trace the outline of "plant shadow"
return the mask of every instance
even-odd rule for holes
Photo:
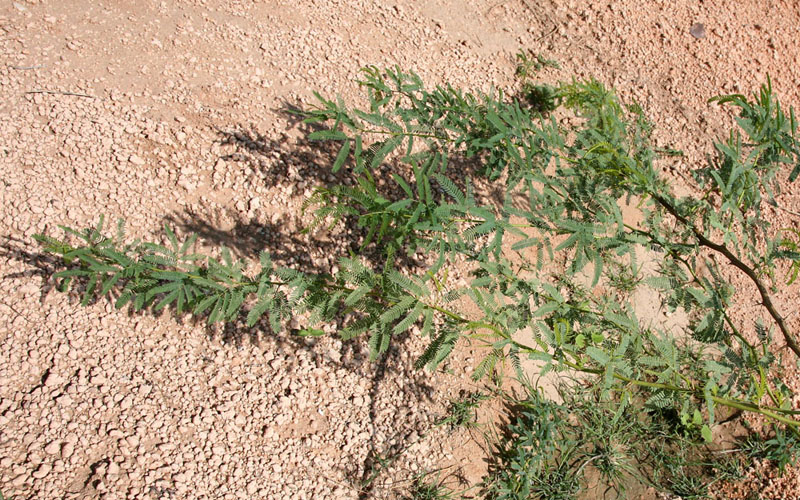
[[[379,419],[385,419],[387,393],[384,382],[400,376],[404,377],[403,398],[413,400],[416,405],[433,401],[434,389],[422,374],[409,376],[407,357],[401,354],[410,350],[413,339],[407,334],[395,336],[389,349],[373,366],[366,369],[364,365],[370,362],[361,337],[342,343],[337,356],[331,356],[318,346],[322,340],[298,336],[296,331],[274,332],[265,319],[248,328],[243,315],[231,323],[207,325],[203,318],[181,313],[171,306],[157,312],[147,309],[137,311],[128,306],[121,312],[131,317],[151,315],[157,318],[170,318],[178,323],[203,328],[208,336],[234,348],[245,344],[262,345],[265,338],[269,337],[268,350],[305,351],[313,364],[370,376],[368,421],[363,424],[371,433],[365,461],[351,470],[372,470],[375,457],[392,452],[414,433],[424,433],[419,419],[399,418],[388,441],[394,439],[398,442],[387,451],[378,439]],[[269,252],[276,264],[289,266],[307,273],[330,273],[339,256],[359,254],[375,267],[383,264],[380,249],[373,246],[359,253],[364,232],[353,218],[346,219],[347,238],[333,239],[325,229],[311,234],[288,229],[302,225],[302,214],[282,213],[276,220],[250,217],[237,211],[223,209],[215,213],[189,210],[164,216],[164,222],[178,229],[181,234],[194,233],[204,244],[227,247],[240,259],[252,259],[262,251]],[[335,144],[298,139],[291,148],[283,141],[271,140],[253,128],[239,126],[226,131],[218,130],[220,143],[231,146],[234,152],[220,158],[226,161],[241,162],[261,175],[269,187],[304,179],[313,179],[325,183],[345,183],[349,174],[345,172],[334,174],[329,170],[337,153]],[[0,252],[8,258],[24,263],[29,269],[3,277],[9,279],[41,277],[41,303],[56,286],[55,273],[64,268],[63,260],[42,251],[31,250],[30,243],[9,236],[6,242],[0,244]],[[67,295],[70,304],[79,304],[88,285],[86,281],[74,280]],[[354,475],[353,488],[358,490],[361,498],[368,498],[372,490]],[[89,305],[109,300],[113,303],[119,294],[117,286],[106,297],[92,296]],[[420,264],[414,258],[401,256],[399,264],[409,269]],[[304,137],[311,128],[289,120],[289,127],[299,127]],[[219,224],[222,218],[233,220],[232,224]]]

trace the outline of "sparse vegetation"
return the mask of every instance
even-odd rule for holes
[[[577,81],[553,87],[529,85],[526,78],[549,61],[520,57],[524,98],[465,92],[445,85],[428,91],[416,74],[366,67],[361,84],[369,95],[369,109],[350,109],[344,102],[319,97],[319,107],[301,112],[307,123],[326,127],[309,134],[311,140],[334,141],[340,149],[331,170],[347,172],[348,182],[320,188],[309,201],[319,226],[352,219],[363,231],[356,254],[343,256],[333,274],[275,267],[266,253],[260,255],[261,270],[252,276],[223,249],[221,260],[192,253],[193,238],[182,241],[166,227],[167,244],[126,242],[122,230],[115,238],[106,237],[102,226],[84,231],[67,230],[79,243],[38,235],[46,250],[63,258],[66,269],[55,274],[63,291],[80,279],[84,305],[100,296],[112,296],[117,306],[206,315],[210,324],[245,316],[250,327],[265,319],[276,332],[292,317],[303,322],[298,335],[323,336],[322,325],[334,325],[343,341],[366,336],[373,360],[387,351],[392,338],[412,329],[430,341],[417,366],[436,369],[460,340],[487,348],[474,373],[476,379],[497,374],[507,359],[519,376],[527,359],[541,363],[541,375],[553,371],[571,373],[579,382],[590,376],[594,389],[563,390],[564,405],[545,400],[533,389],[517,404],[508,436],[499,445],[497,467],[486,481],[489,498],[573,498],[587,485],[585,472],[592,468],[606,487],[621,492],[631,477],[690,498],[703,498],[711,481],[705,447],[721,412],[742,411],[760,415],[777,425],[774,440],[747,443],[743,449],[785,463],[791,460],[787,443],[797,438],[799,426],[789,387],[781,379],[784,360],[800,357],[800,347],[772,293],[775,286],[794,279],[800,259],[794,232],[776,232],[764,218],[763,203],[775,203],[778,178],[793,181],[800,172],[800,150],[794,113],[784,114],[768,82],[752,100],[738,94],[712,100],[735,107],[739,129],[715,144],[709,164],[693,173],[695,196],[678,196],[656,165],[660,153],[650,145],[650,126],[638,106],[625,106],[598,81]],[[631,293],[641,285],[653,288],[670,311],[685,310],[689,319],[679,332],[641,322]],[[737,292],[728,281],[731,273],[740,273],[759,291],[764,317],[753,326],[737,322],[728,312]],[[472,421],[479,395],[454,404],[447,425],[458,428]],[[471,280],[465,287],[448,281],[448,270],[462,261],[470,268]],[[461,297],[472,302],[480,317],[468,317],[453,304]],[[638,223],[625,219],[619,204],[634,199]],[[647,273],[637,264],[643,255],[654,255],[656,270]],[[501,194],[491,199],[478,186],[501,186]],[[419,498],[448,498],[437,485]],[[552,117],[556,111],[571,116],[566,126]],[[425,255],[410,266],[403,260]]]
[[[454,500],[461,498],[461,494],[466,493],[463,491],[457,492],[448,487],[445,483],[445,478],[442,477],[440,473],[433,474],[429,473],[423,473],[414,477],[407,500]]]
[[[476,426],[477,422],[477,409],[483,401],[489,399],[489,396],[478,391],[463,393],[457,398],[451,400],[447,415],[439,420],[436,424],[446,426],[452,431],[458,428],[467,428]]]

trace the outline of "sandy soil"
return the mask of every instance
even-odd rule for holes
[[[465,387],[462,364],[453,374],[416,373],[410,368],[419,346],[413,338],[378,364],[365,363],[363,346],[326,339],[311,343],[236,329],[210,330],[187,319],[127,314],[102,301],[83,309],[73,297],[51,292],[50,262],[39,257],[30,235],[62,225],[87,226],[104,213],[111,221],[124,216],[131,236],[157,238],[164,221],[200,234],[210,248],[224,243],[246,257],[265,247],[286,263],[329,268],[343,240],[298,236],[300,204],[314,186],[326,182],[326,155],[302,141],[302,130],[281,109],[309,101],[312,90],[356,99],[356,70],[366,64],[414,69],[427,81],[483,89],[513,86],[514,53],[527,48],[557,60],[562,68],[541,73],[548,81],[593,76],[617,88],[624,99],[637,100],[656,124],[656,141],[688,152],[668,167],[676,179],[702,162],[711,140],[731,124],[730,116],[705,100],[718,93],[751,92],[769,76],[786,105],[800,103],[800,10],[792,0],[704,2],[684,0],[649,2],[390,0],[206,0],[140,1],[16,0],[0,4],[0,207],[0,234],[6,237],[0,260],[0,490],[8,498],[392,498],[419,471],[455,465],[474,481],[482,469],[480,450],[465,431],[450,435],[431,424],[444,410],[447,399]],[[768,469],[749,484],[767,498],[800,497],[797,469],[776,480]],[[358,486],[375,471],[376,456],[389,456],[407,445],[412,446],[368,487]],[[780,195],[783,206],[800,211],[796,184]],[[755,301],[744,300],[737,313],[748,319],[756,312]],[[796,287],[778,292],[782,304],[797,303]],[[776,211],[776,223],[797,228],[797,218]],[[696,22],[705,25],[701,39],[689,32]]]

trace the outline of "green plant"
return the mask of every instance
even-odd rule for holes
[[[458,428],[465,427],[474,427],[477,423],[477,409],[483,401],[489,399],[489,396],[478,391],[466,393],[462,391],[458,398],[451,400],[446,416],[437,421],[437,425],[445,425],[452,431]]]
[[[644,279],[641,272],[642,267],[636,265],[635,256],[631,256],[635,261],[627,265],[617,261],[610,261],[611,271],[608,277],[609,285],[614,289],[624,294],[634,292]]]
[[[542,84],[538,84],[531,81],[537,72],[547,67],[559,69],[560,67],[557,61],[546,58],[540,54],[534,54],[533,52],[520,50],[516,55],[517,65],[515,74],[520,81],[522,86],[522,95],[532,111],[545,115],[553,111],[558,107],[560,97],[558,89],[550,85]]]
[[[739,444],[739,449],[750,459],[764,459],[769,460],[775,464],[782,473],[788,464],[792,463],[800,445],[800,441],[797,435],[786,431],[784,428],[776,427],[770,437],[763,437],[756,433],[751,433],[741,440]]]
[[[514,419],[507,431],[508,437],[499,443],[495,455],[499,461],[487,479],[486,494],[488,498],[501,499],[537,498],[574,499],[581,487],[580,465],[576,466],[577,444],[568,433],[562,433],[568,423],[566,419],[567,408],[543,398],[535,391],[529,391],[528,399],[515,402],[521,407],[512,412]]]
[[[547,67],[560,69],[560,65],[557,61],[547,58],[540,54],[529,51],[520,50],[516,55],[517,66],[516,67],[516,76],[524,82],[533,77],[539,71]]]
[[[484,482],[486,497],[492,499],[576,499],[589,490],[603,492],[604,497],[614,491],[617,498],[627,498],[628,488],[636,484],[646,485],[687,498],[706,498],[709,487],[716,482],[742,477],[738,461],[734,463],[728,455],[720,456],[708,448],[698,432],[690,436],[659,413],[645,410],[643,401],[634,401],[622,406],[616,401],[604,399],[596,388],[574,381],[559,388],[560,403],[549,400],[529,385],[522,400],[505,395],[508,402],[510,422],[495,442],[494,462]]]
[[[791,285],[797,278],[800,271],[800,259],[796,259],[800,252],[800,231],[792,228],[785,228],[781,230],[789,236],[783,238],[779,244],[779,248],[780,248],[794,259],[789,272],[789,277],[787,281],[787,285]]]
[[[438,473],[433,477],[428,473],[422,473],[415,476],[409,489],[409,495],[405,497],[408,500],[455,500],[459,494],[444,484],[444,480]]]
[[[614,94],[595,80],[563,84],[555,88],[553,104],[576,117],[565,124],[499,91],[489,94],[469,93],[444,85],[428,91],[416,74],[366,67],[361,83],[370,101],[365,110],[319,96],[319,107],[301,112],[307,123],[328,127],[309,134],[311,140],[335,142],[340,147],[331,170],[345,170],[351,181],[319,188],[308,203],[315,208],[316,224],[333,224],[348,218],[364,230],[359,248],[381,258],[377,265],[358,254],[341,257],[336,274],[275,267],[266,253],[261,255],[261,270],[251,277],[223,250],[221,260],[190,253],[192,238],[182,242],[167,228],[167,246],[105,237],[101,226],[81,232],[68,230],[81,244],[38,235],[46,250],[63,258],[66,269],[55,274],[63,291],[82,278],[84,304],[98,295],[113,295],[119,308],[130,302],[135,309],[174,307],[177,313],[207,314],[209,322],[230,321],[244,314],[250,327],[265,317],[276,332],[290,316],[303,318],[299,335],[322,335],[319,324],[341,322],[337,333],[345,340],[366,335],[373,360],[387,350],[392,338],[418,325],[421,336],[431,339],[417,366],[437,367],[460,339],[487,347],[487,354],[474,372],[476,379],[499,371],[505,359],[520,373],[523,357],[542,362],[542,373],[555,370],[596,377],[603,396],[625,412],[640,398],[645,408],[677,415],[685,430],[710,442],[718,406],[760,414],[796,432],[800,425],[780,369],[787,351],[776,345],[772,329],[758,322],[753,337],[727,312],[737,292],[726,280],[737,272],[759,291],[764,314],[794,356],[800,356],[800,348],[772,296],[773,276],[800,261],[800,256],[776,236],[763,216],[762,204],[775,201],[779,177],[795,178],[800,170],[794,113],[787,117],[766,84],[752,102],[739,94],[714,99],[737,109],[739,130],[717,144],[708,165],[693,172],[698,196],[677,196],[655,165],[658,155],[649,142],[651,129],[638,106],[623,106]],[[640,322],[627,278],[612,292],[601,285],[619,283],[612,262],[635,262],[637,252],[656,256],[657,270],[634,280],[655,289],[670,308],[686,310],[691,321],[678,332]],[[472,280],[463,288],[447,281],[448,268],[464,260],[472,271]],[[622,216],[620,199],[635,200],[640,222],[635,225]],[[478,317],[465,317],[452,303],[463,296],[479,310]],[[419,268],[402,267],[400,256],[429,255]],[[503,188],[496,203],[474,186],[487,184]]]
[[[523,95],[531,110],[545,115],[557,109],[559,96],[557,89],[549,85],[538,85],[527,83],[523,85]]]

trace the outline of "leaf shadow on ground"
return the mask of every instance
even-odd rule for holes
[[[412,348],[410,344],[413,339],[407,333],[395,337],[388,351],[370,366],[369,354],[363,347],[363,339],[355,339],[343,343],[336,356],[317,347],[319,339],[299,337],[294,331],[275,333],[264,319],[252,327],[248,327],[242,317],[227,324],[206,325],[204,319],[195,317],[187,318],[186,314],[180,315],[171,307],[156,313],[147,310],[135,311],[127,306],[123,312],[130,317],[154,316],[158,318],[172,317],[175,322],[204,328],[208,336],[234,348],[248,342],[257,345],[266,345],[262,342],[268,337],[269,349],[276,351],[297,352],[304,351],[316,366],[329,366],[332,373],[342,370],[371,378],[368,393],[368,419],[361,425],[371,433],[365,460],[359,464],[348,464],[344,466],[349,475],[351,487],[358,492],[359,498],[372,498],[374,484],[364,481],[377,465],[377,457],[389,456],[403,447],[410,435],[425,433],[427,423],[422,419],[409,417],[399,410],[391,433],[386,438],[386,442],[395,441],[395,446],[379,445],[378,437],[381,427],[380,420],[387,418],[385,413],[392,403],[388,398],[383,384],[402,376],[405,380],[401,390],[417,404],[433,403],[435,388],[426,382],[427,376],[420,373],[408,377],[407,358],[401,354]],[[3,275],[1,279],[22,279],[41,278],[41,303],[57,286],[53,275],[60,267],[58,259],[47,254],[29,250],[30,245],[21,240],[9,237],[0,246],[0,256],[26,264],[29,268],[24,271]],[[76,282],[68,293],[69,304],[78,305],[86,286],[86,282]],[[96,296],[89,305],[96,304],[109,299]]]
[[[40,302],[44,302],[45,298],[56,288],[54,280],[50,279],[62,266],[63,262],[59,258],[47,253],[31,250],[31,244],[16,237],[7,235],[0,245],[0,255],[11,261],[22,262],[30,266],[28,270],[2,275],[0,279],[29,279],[37,276],[42,278],[40,298]]]
[[[171,306],[157,313],[147,310],[135,311],[128,306],[124,311],[130,316],[172,317],[175,322],[205,328],[208,337],[235,347],[247,342],[258,345],[268,336],[271,349],[293,352],[306,351],[313,363],[370,376],[368,418],[362,425],[371,433],[365,461],[346,465],[352,487],[361,498],[373,498],[374,483],[365,481],[378,464],[377,459],[405,449],[409,435],[424,433],[428,424],[424,419],[399,415],[384,445],[379,444],[378,433],[393,401],[388,400],[385,384],[398,376],[405,379],[401,391],[418,406],[424,402],[433,403],[434,387],[425,381],[430,377],[421,374],[408,376],[408,357],[401,355],[410,349],[413,338],[407,333],[395,337],[388,351],[370,367],[365,367],[369,360],[361,338],[343,343],[337,356],[331,357],[316,346],[320,340],[301,337],[292,332],[275,333],[264,320],[248,328],[243,317],[223,325],[206,325],[203,318],[180,314]],[[234,222],[223,227],[216,223],[214,216],[189,211],[165,216],[164,222],[179,229],[180,234],[195,233],[207,245],[229,247],[238,258],[254,259],[260,251],[268,251],[278,264],[291,266],[306,272],[329,273],[336,257],[359,251],[358,240],[364,236],[353,220],[345,221],[350,231],[345,241],[334,241],[327,237],[287,230],[287,218],[293,215],[282,214],[276,222],[253,219],[231,210],[224,214]],[[236,149],[229,159],[244,162],[254,170],[259,169],[267,183],[288,181],[289,166],[296,166],[299,178],[317,179],[325,183],[342,182],[348,173],[331,174],[330,168],[337,153],[334,144],[301,140],[288,150],[285,142],[270,140],[252,128],[236,127],[227,131],[219,131],[221,142],[233,145]],[[10,236],[0,246],[0,255],[25,264],[30,269],[7,275],[2,279],[20,279],[41,278],[41,304],[56,287],[55,274],[65,263],[49,254],[31,249],[31,243]],[[76,281],[71,286],[68,296],[71,304],[80,304],[87,282]],[[374,265],[381,265],[380,252],[374,248],[360,254]],[[115,299],[111,297],[93,297],[89,305]],[[412,267],[417,264],[412,257],[400,262],[402,266]],[[268,156],[277,156],[277,162],[262,161]]]
[[[302,206],[299,213],[290,213],[288,209],[275,204],[267,210],[244,212],[235,208],[221,207],[201,213],[190,209],[165,216],[163,222],[187,234],[196,234],[203,242],[216,246],[225,246],[241,259],[255,258],[262,251],[269,252],[274,262],[287,266],[291,265],[307,272],[328,273],[339,257],[357,254],[376,266],[381,260],[380,248],[374,244],[362,250],[361,244],[367,232],[365,228],[359,227],[357,219],[351,216],[345,217],[338,225],[343,228],[334,232],[322,225],[309,232],[302,231],[309,221],[307,216],[314,208]],[[300,138],[293,140],[270,139],[251,126],[238,125],[225,129],[217,129],[220,145],[233,146],[233,151],[221,156],[221,160],[239,162],[252,172],[259,186],[269,188],[291,188],[299,182],[326,186],[336,184],[352,184],[352,175],[346,168],[334,174],[330,169],[338,153],[338,143],[305,139],[317,127],[299,122],[293,114],[288,113],[287,127],[296,129]],[[398,255],[399,267],[411,268],[419,263],[404,255]],[[272,218],[265,217],[265,212],[272,212]],[[389,173],[388,165],[384,170]]]
[[[268,252],[275,263],[314,273],[330,273],[338,257],[356,254],[366,259],[371,267],[379,270],[383,263],[380,249],[373,245],[360,249],[367,230],[359,227],[355,217],[344,218],[345,233],[332,238],[324,227],[306,234],[299,230],[304,224],[302,214],[281,213],[274,219],[256,216],[232,208],[220,208],[204,212],[188,211],[167,215],[163,221],[185,234],[194,233],[204,242],[229,248],[240,258],[251,259],[262,251]],[[337,142],[307,141],[306,136],[319,127],[302,123],[296,115],[288,114],[287,126],[299,132],[299,138],[288,141],[270,139],[254,127],[239,125],[224,129],[217,129],[220,144],[233,147],[233,151],[221,156],[221,160],[241,162],[263,179],[263,186],[269,188],[290,184],[298,180],[315,181],[323,185],[347,183],[353,176],[347,167],[336,173],[330,171],[340,148]],[[380,446],[375,438],[380,409],[378,405],[381,385],[395,376],[405,375],[397,354],[407,347],[408,334],[394,338],[388,352],[376,361],[369,392],[369,428],[372,434],[371,445],[361,466],[353,470],[352,484],[358,491],[358,499],[369,499],[381,494],[376,476],[407,451],[410,436],[424,431],[424,422],[404,429],[401,425],[387,440],[396,444]],[[455,156],[449,162],[448,171],[455,184],[464,192],[467,178],[480,178],[481,159]],[[389,198],[403,196],[402,189],[390,179],[393,172],[410,177],[411,169],[399,162],[387,161],[376,170],[376,178],[385,180],[380,187]],[[504,193],[499,183],[481,180],[474,185],[475,193],[484,203],[497,206],[504,203]],[[365,353],[345,342],[343,357],[354,361],[355,366],[368,362]],[[224,339],[234,339],[247,329],[244,325],[226,324],[219,335]],[[424,262],[401,254],[397,267],[412,271]],[[433,388],[417,381],[412,393],[432,401]],[[283,342],[291,342],[293,348],[308,348],[315,341],[290,336]],[[435,194],[443,200],[446,195],[438,185],[434,184]]]
[[[251,259],[263,251],[268,252],[275,263],[312,273],[330,273],[338,258],[353,253],[363,257],[372,268],[379,269],[383,263],[380,249],[373,245],[365,249],[359,247],[366,233],[352,216],[344,219],[345,234],[334,240],[325,228],[305,234],[299,230],[304,224],[302,214],[280,213],[275,221],[249,215],[233,209],[221,209],[204,214],[193,212],[175,213],[165,217],[164,222],[187,234],[194,233],[206,244],[229,247],[239,258]],[[273,187],[303,179],[318,181],[323,184],[346,183],[351,174],[345,169],[335,174],[330,170],[338,152],[337,143],[310,141],[304,138],[316,128],[302,123],[289,113],[288,126],[299,129],[300,135],[289,149],[285,141],[271,140],[252,127],[236,126],[225,130],[217,129],[221,144],[234,146],[233,152],[221,157],[222,160],[243,162],[265,181],[264,186]],[[368,423],[364,426],[371,431],[370,447],[363,462],[357,467],[350,466],[351,483],[361,500],[374,497],[376,483],[370,475],[381,472],[383,460],[397,457],[405,451],[409,435],[424,433],[424,422],[415,422],[408,426],[399,425],[387,439],[396,443],[382,448],[377,439],[382,384],[395,377],[406,376],[401,353],[409,348],[410,335],[405,333],[395,337],[388,351],[375,362],[369,392]],[[367,353],[359,348],[361,339],[343,343],[341,355],[348,369],[356,369],[369,362]],[[425,377],[414,377],[413,383],[403,386],[419,400],[433,401],[434,388],[423,381]],[[218,327],[222,340],[241,342],[241,332],[253,331],[240,322]],[[294,336],[278,335],[291,348],[313,350],[314,340]],[[410,269],[420,264],[413,257],[399,256],[399,267]],[[259,342],[254,336],[250,341]],[[265,329],[270,327],[262,322]]]

